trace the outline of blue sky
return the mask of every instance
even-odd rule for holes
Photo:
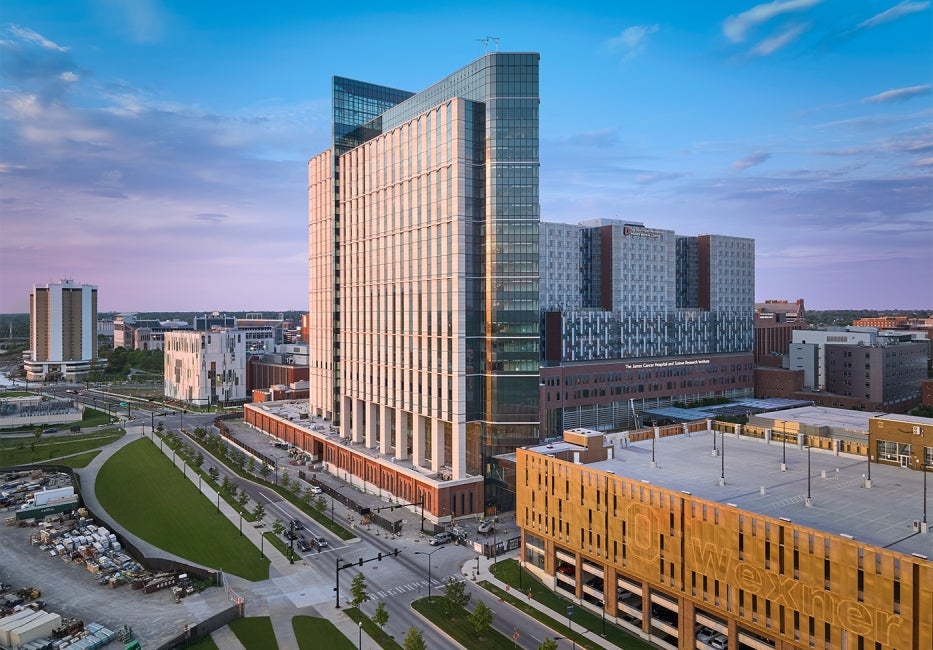
[[[533,2],[409,3],[241,2],[131,0],[3,1],[0,20],[0,312],[27,312],[30,285],[67,278],[98,285],[101,311],[307,309],[307,221],[306,160],[329,146],[330,78],[336,74],[417,92],[495,47],[541,53],[541,212],[543,220],[575,222],[600,217],[632,219],[687,235],[718,233],[756,239],[756,299],[805,299],[809,308],[933,309],[933,8],[927,0],[775,0],[771,2]]]

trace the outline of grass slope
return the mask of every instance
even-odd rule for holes
[[[270,650],[278,647],[270,617],[246,617],[233,620],[229,626],[235,635],[247,650]]]
[[[137,536],[171,553],[205,566],[217,568],[253,581],[268,579],[269,562],[247,538],[239,535],[237,527],[216,510],[216,506],[199,494],[197,489],[146,437],[127,445],[111,457],[100,470],[95,485],[97,497],[108,513]]]
[[[56,458],[75,454],[102,447],[122,437],[124,432],[118,429],[109,429],[80,435],[52,436],[36,438],[32,437],[28,438],[20,437],[0,440],[0,466],[13,466],[32,463],[43,463]]]
[[[326,619],[307,616],[296,616],[291,620],[298,644],[299,650],[313,650],[324,648],[331,650],[352,650],[357,647],[355,643],[351,643],[330,621]]]

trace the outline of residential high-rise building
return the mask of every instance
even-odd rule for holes
[[[538,53],[490,53],[417,94],[339,77],[333,79],[333,146],[309,161],[310,312],[309,316],[310,406],[313,414],[333,420],[344,439],[378,452],[389,461],[458,480],[492,471],[488,458],[539,440],[538,175]],[[494,488],[485,497],[494,500]]]
[[[91,369],[91,365],[98,355],[97,330],[97,287],[93,285],[79,284],[67,279],[61,282],[44,285],[34,285],[30,294],[30,345],[29,358],[23,363],[28,380],[66,379],[71,381],[83,379]]]
[[[753,393],[754,240],[722,235],[681,236],[670,230],[645,227],[642,223],[599,218],[576,225],[542,222],[540,229],[541,268],[540,298],[543,339],[541,379],[541,418],[548,436],[557,436],[567,429],[581,427],[608,429],[635,426],[644,410],[715,397],[745,397]]]

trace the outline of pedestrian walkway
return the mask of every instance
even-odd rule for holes
[[[507,592],[511,592],[511,586],[496,578],[491,569],[495,561],[506,559],[518,559],[519,550],[500,555],[496,558],[490,558],[480,557],[478,564],[475,558],[463,564],[462,573],[478,582],[483,580]],[[531,606],[556,621],[562,621],[566,619],[566,612],[556,612],[532,598],[527,600]],[[586,637],[588,641],[595,643],[608,650],[618,650],[619,646],[596,634],[591,634]],[[560,635],[564,633],[554,630],[555,635]],[[517,597],[523,597],[521,593],[513,593]],[[477,566],[479,566],[479,572],[477,576]]]

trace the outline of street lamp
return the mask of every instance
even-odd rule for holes
[[[787,466],[786,461],[786,432],[785,425],[782,421],[782,450],[783,456],[781,468],[781,472],[786,471]]]
[[[428,556],[428,597],[429,603],[432,602],[431,593],[431,555],[443,549],[444,547],[440,546],[433,551],[427,552],[416,551],[415,554],[420,554]]]
[[[362,620],[358,621],[359,631],[359,641],[358,650],[362,650]]]
[[[724,439],[725,433],[723,430],[722,434],[722,438],[720,446],[721,464],[721,473],[720,484],[725,486],[724,465]]]
[[[811,482],[811,446],[807,445],[808,464],[807,467],[807,490],[806,507],[812,507]]]

